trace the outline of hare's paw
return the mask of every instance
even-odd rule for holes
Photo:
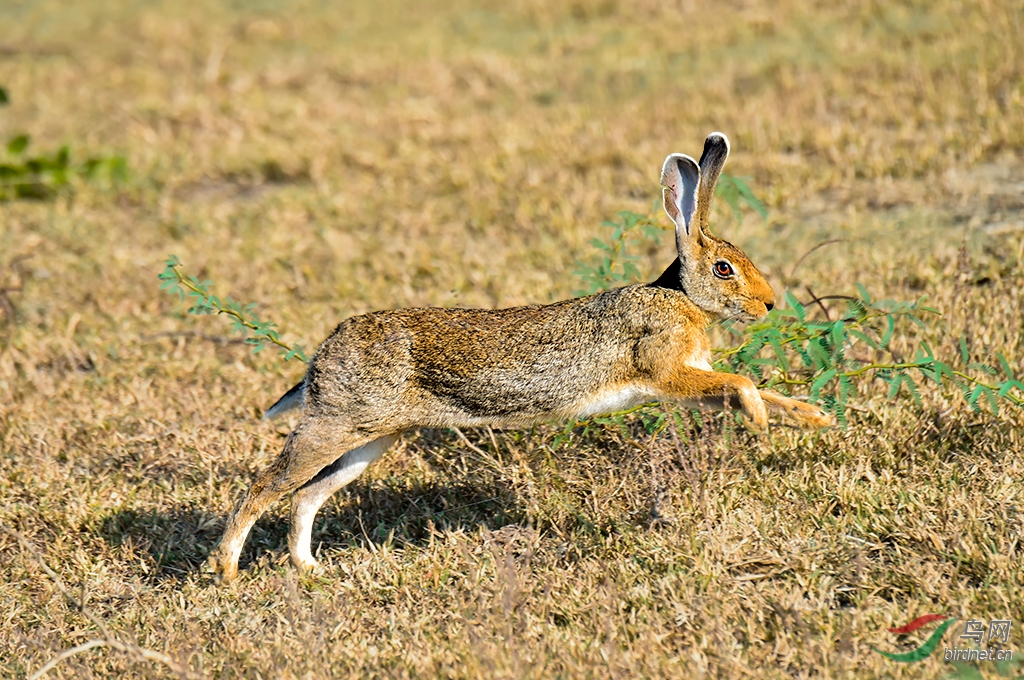
[[[764,432],[767,428],[768,424],[767,409],[761,395],[751,381],[750,386],[745,386],[740,389],[740,397],[742,406],[749,426],[757,432]]]
[[[292,564],[298,571],[304,575],[319,575],[323,573],[324,569],[318,561],[311,557],[305,558],[292,555],[291,560]]]
[[[790,417],[794,420],[802,427],[812,429],[817,429],[830,427],[835,424],[835,420],[833,416],[816,406],[802,402],[794,402],[791,406],[789,412]]]
[[[226,584],[234,580],[237,576],[238,570],[237,561],[232,560],[221,551],[216,549],[210,556],[207,562],[207,568],[213,575],[218,584]]]
[[[834,424],[834,418],[820,407],[790,398],[771,391],[760,391],[760,397],[772,412],[790,423],[802,428],[815,429],[830,427]]]

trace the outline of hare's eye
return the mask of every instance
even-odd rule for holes
[[[731,265],[725,261],[719,261],[714,264],[713,271],[716,276],[723,279],[731,277],[734,275],[734,271]]]

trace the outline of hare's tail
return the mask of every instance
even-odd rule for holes
[[[264,414],[263,420],[272,420],[292,410],[302,407],[305,395],[305,380],[295,385],[273,404]]]

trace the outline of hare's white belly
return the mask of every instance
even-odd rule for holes
[[[636,385],[628,385],[600,391],[577,403],[570,416],[580,418],[595,415],[609,414],[634,407],[653,400],[657,397],[654,392]]]
[[[664,397],[656,391],[646,386],[633,384],[615,387],[599,391],[576,403],[567,415],[571,417],[582,418],[590,416],[609,414],[628,409]],[[684,362],[691,368],[707,371],[713,370],[709,360],[709,353],[696,352]]]

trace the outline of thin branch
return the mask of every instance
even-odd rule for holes
[[[812,298],[812,302],[817,304],[824,314],[826,319],[831,322],[832,320],[827,308],[824,305],[821,298],[818,297],[809,286],[805,286],[805,289]]]
[[[39,678],[62,660],[80,652],[99,646],[107,646],[142,660],[158,662],[166,666],[178,675],[189,680],[203,677],[182,665],[166,654],[121,641],[114,636],[102,620],[84,607],[84,603],[78,601],[57,573],[50,568],[42,554],[19,532],[9,527],[0,525],[0,529],[16,540],[26,552],[33,556],[68,601],[99,629],[103,637],[102,640],[94,640],[63,652],[34,674],[32,678]]]
[[[265,331],[234,309],[226,308],[218,305],[214,308],[218,314],[225,314],[234,318],[243,326],[253,331],[262,332],[265,338],[289,353],[293,351],[292,347],[280,340],[275,331]],[[167,268],[174,272],[177,279],[177,283],[202,296],[208,300],[210,296],[208,292],[198,286],[181,272],[180,264],[169,264]]]
[[[1001,386],[997,385],[992,385],[980,381],[961,371],[953,370],[952,372],[956,375],[970,382],[988,389],[994,391],[998,390]],[[1002,397],[1009,400],[1018,406],[1024,406],[1024,399],[1018,398],[1013,396],[1008,392]]]
[[[491,457],[481,449],[470,442],[463,432],[458,427],[453,428],[453,430],[463,443],[474,452],[486,459],[490,459]]]
[[[860,299],[858,297],[846,295],[828,295],[824,296],[814,296],[814,299],[802,304],[806,306],[818,301],[835,300],[847,300],[856,301]]]
[[[43,676],[62,661],[74,655],[96,647],[108,646],[106,640],[94,639],[87,642],[66,650],[62,652],[48,662],[36,672],[29,676],[28,680],[37,680]]]
[[[819,243],[803,254],[797,261],[792,268],[788,278],[792,279],[797,269],[806,258],[819,249],[826,246],[837,243],[846,242],[846,239],[840,239],[831,239]]]
[[[219,344],[247,344],[246,339],[242,338],[231,338],[204,333],[197,331],[165,331],[147,335],[142,337],[142,340],[147,342],[162,338],[175,338],[180,337],[201,339]]]

